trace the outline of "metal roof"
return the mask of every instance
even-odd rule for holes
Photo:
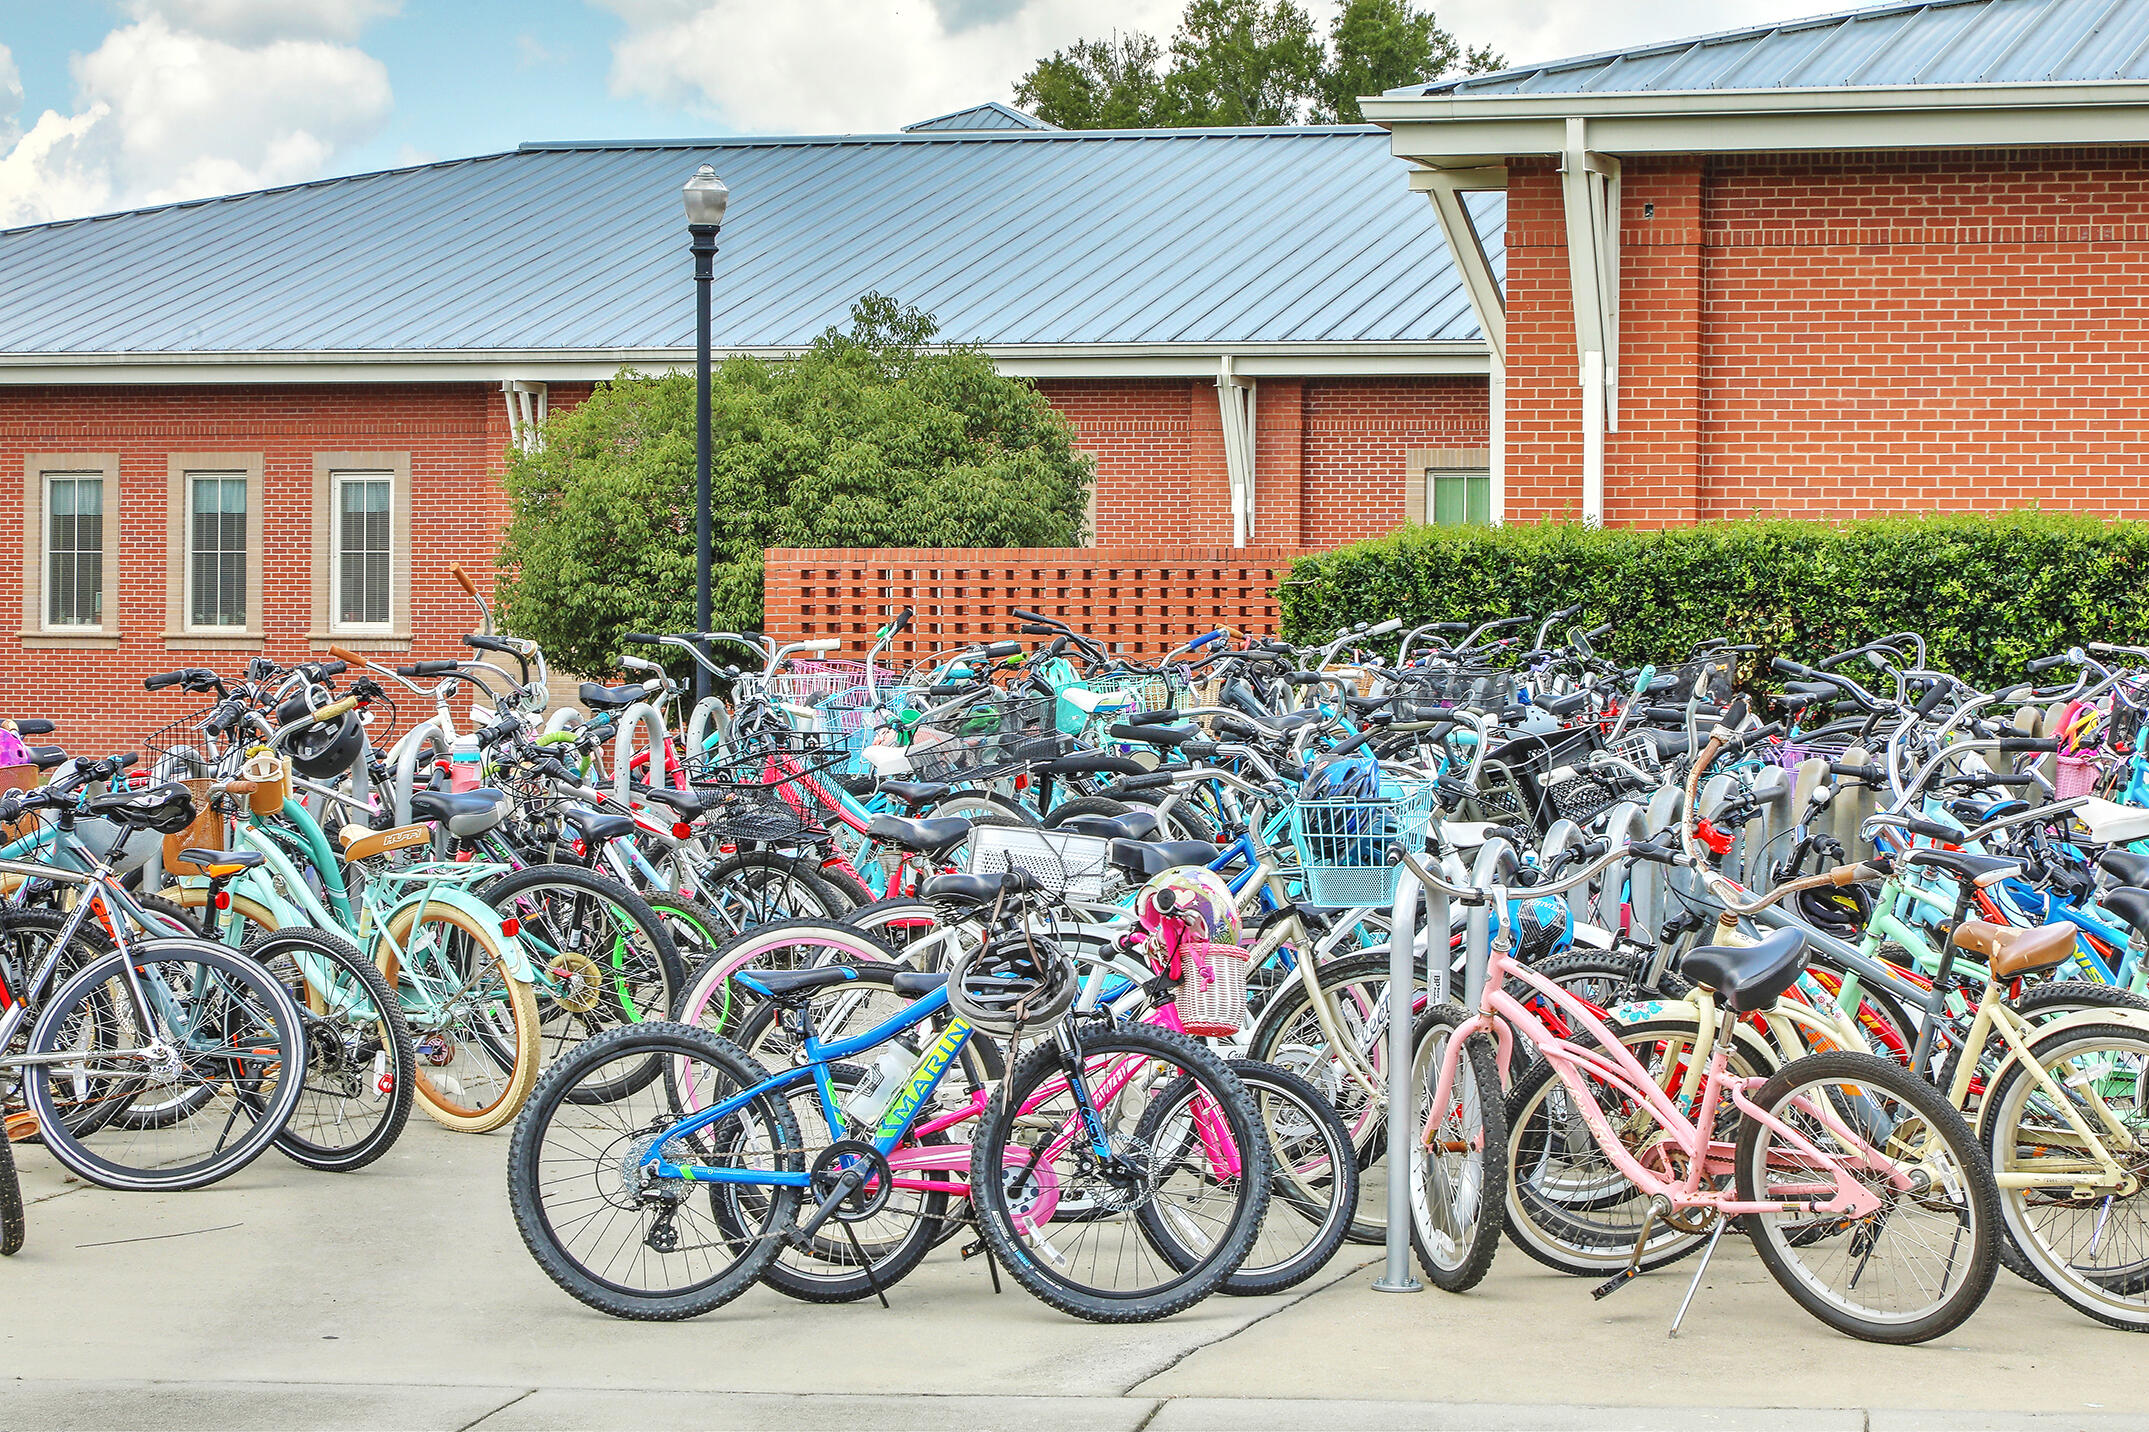
[[[1403,185],[1384,130],[1356,127],[1187,131],[1050,131],[526,145],[512,152],[0,233],[0,355],[612,351],[692,345],[692,302],[679,186],[704,160],[714,165],[732,191],[716,267],[714,335],[725,349],[804,346],[873,289],[935,313],[947,339],[1001,345],[1474,342],[1480,333],[1426,200]],[[1504,246],[1504,198],[1479,195],[1475,212],[1497,262]]]
[[[1693,92],[1806,88],[2131,81],[2149,80],[2149,0],[1911,0],[1505,70],[1490,74],[1411,85],[1389,92],[1392,97],[1475,97],[1536,94]]]
[[[955,131],[1016,130],[1054,130],[1060,128],[1032,115],[996,101],[988,101],[950,113],[904,126],[904,133]]]

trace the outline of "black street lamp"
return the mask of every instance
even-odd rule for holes
[[[696,513],[697,631],[709,632],[712,622],[711,528],[711,294],[717,239],[728,201],[728,190],[710,165],[702,164],[683,187],[696,289],[696,414],[697,508]],[[695,670],[695,698],[697,703],[709,693],[710,684],[707,670],[697,662]]]

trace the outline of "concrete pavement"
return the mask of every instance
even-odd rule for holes
[[[2149,1366],[2136,1339],[2089,1322],[2004,1274],[1983,1310],[1951,1338],[1917,1349],[1881,1348],[1838,1337],[1795,1308],[1742,1245],[1727,1239],[1680,1340],[1664,1335],[1686,1279],[1677,1268],[1640,1280],[1604,1303],[1508,1247],[1475,1294],[1376,1294],[1369,1248],[1293,1294],[1261,1299],[1215,1298],[1167,1323],[1106,1328],[1061,1317],[1014,1287],[995,1298],[983,1262],[961,1263],[947,1247],[893,1292],[894,1305],[807,1306],[761,1290],[688,1324],[628,1324],[594,1314],[555,1289],[525,1253],[505,1203],[503,1137],[450,1136],[419,1117],[387,1160],[352,1177],[311,1174],[272,1153],[223,1186],[184,1196],[126,1196],[66,1183],[41,1149],[18,1148],[32,1204],[27,1248],[0,1266],[0,1427],[393,1427],[523,1429],[588,1426],[962,1425],[1168,1432],[1222,1427],[1919,1429],[1980,1426],[2101,1430],[2149,1425]]]

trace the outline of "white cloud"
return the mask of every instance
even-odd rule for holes
[[[353,41],[368,23],[399,13],[403,0],[128,0],[125,10],[137,19],[163,18],[177,28],[204,35],[244,42],[257,42],[281,38],[318,38]]]
[[[1519,65],[1729,30],[1778,20],[1820,14],[1847,8],[1854,0],[1676,0],[1654,0],[1646,6],[1602,3],[1598,0],[1442,0],[1436,8],[1442,24],[1468,44],[1489,44]]]
[[[702,110],[729,127],[745,131],[832,132],[882,131],[983,100],[1008,100],[1014,82],[1035,60],[1078,39],[1133,28],[1168,37],[1184,7],[1180,0],[952,0],[896,6],[840,0],[597,0],[626,21],[626,31],[613,46],[612,89]]]
[[[356,47],[305,34],[242,42],[181,28],[154,11],[108,34],[98,48],[71,63],[77,90],[74,115],[47,110],[28,131],[0,126],[0,226],[79,216],[120,206],[160,203],[301,181],[322,175],[337,154],[377,133],[393,107],[388,75],[380,62]],[[201,7],[235,13],[247,7],[235,0],[167,0],[174,12]],[[281,0],[302,26],[329,4]]]

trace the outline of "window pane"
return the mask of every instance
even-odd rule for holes
[[[48,626],[95,626],[102,622],[102,478],[93,477],[49,478],[46,491],[48,518],[46,539]]]
[[[391,529],[392,479],[384,477],[343,477],[338,481],[337,582],[338,620],[341,624],[386,625],[391,619]]]
[[[193,477],[190,484],[191,528],[189,625],[200,627],[242,627],[246,624],[247,549],[247,483],[244,477],[217,475]]]
[[[1483,470],[1447,470],[1435,469],[1428,472],[1428,519],[1436,525],[1490,525],[1490,473]]]
[[[1490,525],[1490,473],[1471,474],[1468,480],[1468,521],[1475,525]]]

